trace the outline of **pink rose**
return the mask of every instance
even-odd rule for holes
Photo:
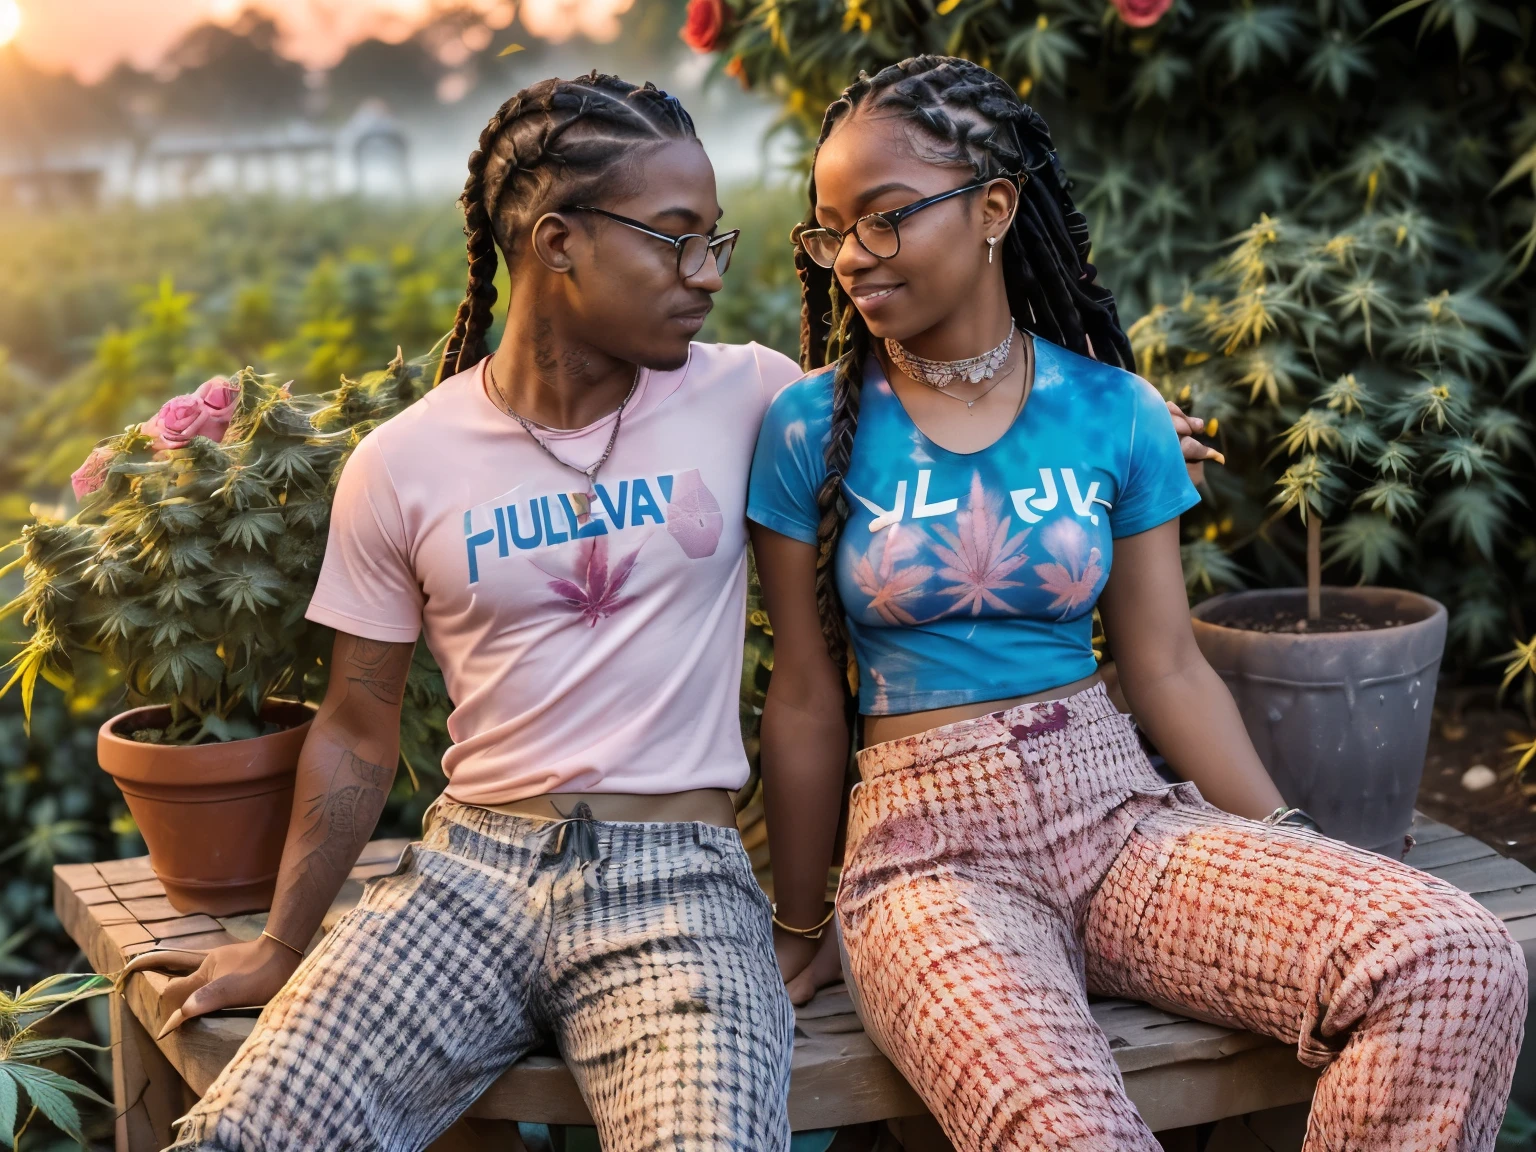
[[[71,476],[71,484],[77,500],[81,501],[101,487],[105,478],[106,469],[114,454],[110,449],[99,446],[94,448],[83,463]]]
[[[197,436],[203,436],[217,443],[221,442],[233,416],[239,393],[239,388],[224,377],[216,377],[202,384],[196,393],[176,397],[166,402],[156,416],[142,426],[141,431],[152,439],[157,450],[184,448]]]
[[[225,415],[227,424],[240,394],[239,385],[220,375],[201,384],[194,395],[202,399],[211,411]]]
[[[1172,5],[1172,0],[1111,0],[1125,24],[1137,28],[1148,27],[1157,23]]]

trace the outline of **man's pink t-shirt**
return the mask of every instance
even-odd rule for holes
[[[749,470],[761,417],[778,389],[801,374],[793,361],[764,347],[693,344],[688,365],[674,372],[642,372],[587,518],[571,495],[587,491],[583,476],[556,463],[486,395],[483,363],[450,379],[363,439],[344,468],[332,510],[327,551],[307,618],[344,632],[379,641],[411,643],[424,631],[453,703],[444,768],[451,800],[485,806],[552,792],[668,793],[698,788],[739,788],[748,773],[738,716],[746,585],[745,510]],[[612,415],[583,429],[538,433],[560,458],[585,468],[600,456],[614,426]]]

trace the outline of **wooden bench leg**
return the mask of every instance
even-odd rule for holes
[[[110,997],[110,1022],[113,1059],[113,1093],[116,1112],[115,1152],[158,1152],[171,1142],[173,1122],[195,1102],[195,1097],[120,996],[114,993]]]

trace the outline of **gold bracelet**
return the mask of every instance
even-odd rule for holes
[[[267,930],[263,929],[260,935],[269,939],[292,951],[302,958],[305,954],[302,950],[290,944],[276,936]]]
[[[797,928],[784,923],[776,915],[777,907],[775,903],[772,907],[773,914],[772,922],[775,927],[798,937],[814,941],[822,938],[826,928],[836,915],[835,903],[823,919],[816,925],[810,929]]]

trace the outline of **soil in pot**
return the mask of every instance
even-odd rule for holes
[[[1231,690],[1260,757],[1286,801],[1308,810],[1330,835],[1391,855],[1400,855],[1421,776],[1446,625],[1446,610],[1431,599],[1394,588],[1324,589],[1322,607],[1327,629],[1306,620],[1304,588],[1225,594],[1196,606],[1193,612],[1196,637],[1204,654]]]
[[[136,709],[109,720],[98,733],[98,759],[120,788],[149,849],[150,863],[177,911],[224,915],[269,907],[290,817],[298,758],[314,711],[299,703],[272,702],[262,714],[277,730],[256,738],[192,746],[162,745],[134,740],[133,733],[165,726],[170,716],[165,708]]]

